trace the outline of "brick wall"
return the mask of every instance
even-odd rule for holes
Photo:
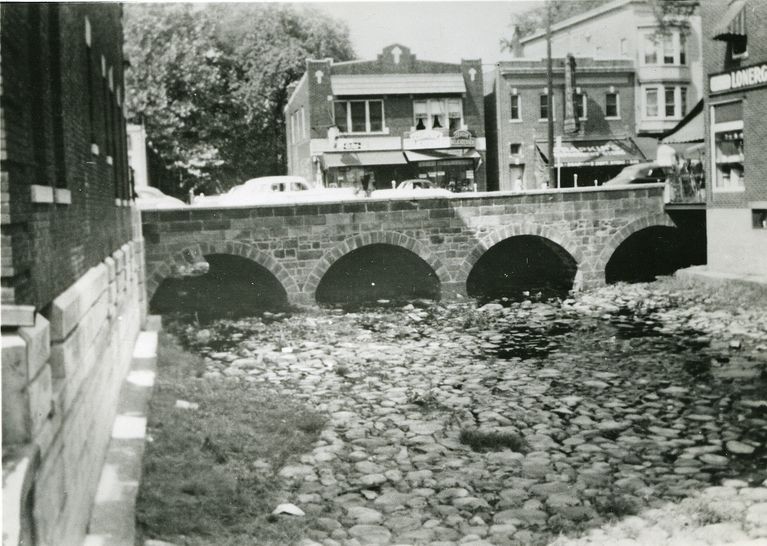
[[[27,304],[42,309],[89,268],[97,264],[131,238],[130,209],[122,203],[116,205],[115,198],[128,199],[124,120],[117,96],[123,99],[121,9],[118,5],[30,4],[3,4],[2,9],[2,94],[0,98],[3,119],[1,164],[3,249],[2,300],[4,304]],[[85,42],[86,16],[91,26],[91,48]],[[91,62],[91,82],[87,80],[89,49]],[[99,154],[92,154],[92,143],[98,146]],[[33,185],[42,187],[42,192],[34,193]],[[102,55],[106,71],[101,75]],[[108,86],[111,67],[112,89]]]
[[[581,189],[440,199],[385,200],[368,199],[343,203],[165,211],[147,211],[142,217],[147,263],[147,289],[150,298],[165,277],[175,276],[206,254],[223,253],[238,255],[254,260],[271,272],[282,283],[292,303],[314,303],[314,292],[323,275],[334,261],[360,246],[380,242],[401,246],[414,252],[431,266],[441,281],[443,296],[465,292],[465,283],[471,269],[484,251],[507,237],[524,234],[537,235],[555,242],[574,258],[580,271],[576,280],[580,287],[604,283],[604,267],[617,246],[634,232],[652,225],[674,226],[663,210],[663,187],[654,186],[632,189]]]

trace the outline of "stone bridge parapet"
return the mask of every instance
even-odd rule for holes
[[[612,253],[631,234],[648,227],[675,225],[664,211],[663,184],[649,184],[633,187],[609,188],[574,188],[516,193],[459,194],[442,198],[361,199],[329,203],[272,205],[223,208],[196,208],[142,211],[142,222],[146,249],[147,289],[150,299],[164,279],[209,254],[231,254],[251,259],[272,273],[284,287],[292,304],[312,304],[321,278],[337,260],[360,247],[380,243],[404,247],[430,265],[441,283],[443,298],[465,293],[467,279],[474,265],[489,248],[510,237],[528,235],[540,237],[562,252],[569,254],[577,265],[575,289],[596,286],[605,283],[605,267]]]

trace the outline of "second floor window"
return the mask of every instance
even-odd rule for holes
[[[510,120],[520,120],[519,95],[511,95],[510,102]]]
[[[608,92],[605,96],[605,118],[619,118],[619,100],[618,93],[614,92]]]
[[[446,99],[429,99],[417,100],[413,102],[414,114],[414,124],[415,130],[423,130],[430,129],[437,130],[446,129],[451,133],[461,128],[463,124],[462,107],[462,99],[458,98],[448,98]]]
[[[334,104],[335,123],[341,133],[351,133],[380,132],[384,131],[383,100],[356,100],[354,101],[336,101]]]
[[[578,119],[587,119],[587,114],[588,110],[587,105],[587,99],[586,95],[582,93],[577,93],[579,94],[575,94],[574,103],[575,113]]]
[[[676,105],[675,100],[675,87],[664,87],[665,105],[665,117],[674,117]]]
[[[539,120],[543,120],[548,119],[549,115],[548,104],[548,94],[542,94],[539,96],[540,106],[540,116]],[[552,97],[552,119],[556,119],[554,114],[556,110],[555,97]]]
[[[658,92],[657,88],[649,88],[645,90],[645,113],[646,117],[650,118],[654,118],[659,116],[658,105]]]

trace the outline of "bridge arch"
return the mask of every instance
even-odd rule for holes
[[[665,227],[678,229],[676,225],[666,213],[657,213],[652,215],[644,216],[629,223],[620,229],[608,239],[596,260],[594,271],[598,272],[601,277],[602,283],[606,282],[606,273],[607,265],[613,255],[620,245],[634,234],[644,229],[652,227]]]
[[[214,242],[201,242],[190,245],[171,255],[160,264],[155,266],[154,271],[149,271],[147,277],[147,299],[151,300],[155,292],[163,280],[169,277],[178,276],[180,272],[203,259],[205,255],[216,254],[228,254],[248,259],[263,267],[273,275],[285,290],[290,303],[297,303],[300,298],[300,289],[293,277],[282,264],[270,255],[260,250],[252,244],[232,241],[218,241]]]
[[[436,275],[441,285],[449,283],[451,279],[448,269],[434,254],[428,247],[413,237],[395,231],[373,231],[356,235],[345,239],[329,250],[319,259],[308,276],[303,288],[304,297],[314,302],[316,297],[316,292],[323,277],[334,263],[356,249],[375,244],[387,244],[409,250],[430,266]]]
[[[563,232],[547,226],[527,223],[514,223],[495,230],[482,237],[467,254],[457,271],[454,280],[455,284],[460,284],[465,289],[471,271],[483,255],[495,245],[513,237],[524,236],[534,236],[551,242],[567,253],[577,266],[573,289],[580,289],[582,284],[582,266],[584,258],[581,246],[577,244],[575,240]]]

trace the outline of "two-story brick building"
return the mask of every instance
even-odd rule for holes
[[[307,61],[305,74],[292,89],[285,111],[289,174],[299,175],[326,186],[363,186],[384,188],[408,178],[428,178],[442,188],[454,183],[485,190],[485,125],[481,60],[462,60],[459,64],[418,60],[405,45],[394,44],[385,48],[375,60],[334,62],[330,59]]]
[[[574,85],[565,85],[565,59],[553,59],[553,84],[552,113],[554,124],[554,135],[557,140],[554,162],[559,180],[550,181],[552,186],[594,185],[615,176],[626,165],[642,161],[644,157],[632,139],[634,123],[634,69],[631,61],[578,58],[571,61]],[[546,60],[516,59],[497,63],[492,91],[487,100],[488,119],[493,120],[488,127],[488,180],[498,180],[498,189],[504,191],[541,188],[548,182],[548,97]],[[569,98],[572,118],[577,119],[577,129],[565,131],[566,108]]]
[[[143,251],[138,212],[132,204],[127,162],[122,47],[122,7],[118,4],[31,3],[0,4],[1,35],[0,160],[2,247],[2,419],[4,532],[3,544],[82,544],[116,409],[117,395],[131,359],[133,344],[144,314]]]
[[[762,0],[711,0],[701,3],[704,33],[703,50],[707,86],[705,102],[705,140],[707,155],[706,161],[708,186],[707,206],[708,268],[716,272],[763,275],[767,274],[767,155],[764,150],[767,137],[767,5]]]

